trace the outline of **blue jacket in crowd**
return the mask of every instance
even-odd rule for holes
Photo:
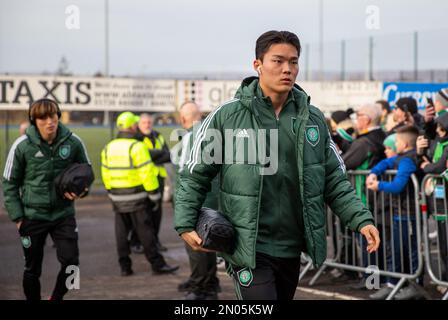
[[[389,182],[384,181],[380,181],[378,186],[378,190],[381,191],[394,194],[399,194],[404,191],[409,180],[411,175],[417,171],[417,167],[415,162],[411,157],[407,157],[404,153],[403,155],[399,155],[380,161],[370,172],[378,176],[380,176],[384,171],[396,169],[397,173],[393,181]]]

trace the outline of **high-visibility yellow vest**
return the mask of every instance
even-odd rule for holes
[[[102,166],[101,168],[102,180],[107,190],[125,188],[131,188],[141,186],[148,192],[156,190],[159,186],[158,179],[158,169],[152,161],[148,150],[145,144],[135,139],[123,138],[118,138],[113,140],[102,150],[101,157]]]
[[[144,140],[143,141],[149,150],[156,149],[161,151],[165,143],[165,141],[162,135],[160,133],[157,138],[156,136],[155,139],[155,146],[149,138],[145,136]],[[163,178],[167,178],[167,172],[163,164],[157,166],[159,170],[159,176]]]

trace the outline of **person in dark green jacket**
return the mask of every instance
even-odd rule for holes
[[[90,163],[85,146],[80,138],[59,122],[61,112],[57,103],[49,99],[40,99],[30,104],[29,115],[31,126],[26,130],[26,134],[19,137],[11,147],[6,163],[3,176],[3,186],[5,206],[11,220],[15,222],[19,232],[25,256],[25,266],[23,278],[23,286],[25,295],[28,300],[41,300],[40,279],[46,235],[50,234],[56,246],[57,256],[61,266],[53,292],[50,298],[56,300],[62,299],[74,283],[67,287],[66,281],[69,276],[77,275],[77,267],[79,263],[78,236],[78,231],[75,218],[74,200],[86,195],[88,190],[81,194],[65,193],[63,198],[57,195],[53,179],[73,163]]]
[[[346,176],[344,163],[340,157],[332,140],[322,112],[310,104],[310,98],[295,82],[299,68],[300,42],[295,34],[285,31],[269,31],[259,37],[256,46],[256,58],[253,65],[259,76],[244,79],[234,99],[220,106],[205,119],[195,136],[195,140],[184,170],[180,173],[179,184],[176,190],[175,229],[194,250],[201,250],[201,240],[194,230],[199,210],[212,181],[217,174],[220,178],[220,204],[223,213],[234,226],[237,234],[236,249],[233,254],[219,253],[227,262],[229,274],[233,276],[237,295],[239,299],[293,299],[298,281],[301,252],[307,252],[316,266],[321,265],[326,258],[326,229],[325,203],[350,228],[363,234],[367,239],[369,252],[376,251],[380,243],[378,230],[374,226],[373,216],[356,195]]]

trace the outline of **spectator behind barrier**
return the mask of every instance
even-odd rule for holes
[[[379,100],[374,103],[381,108],[381,113],[380,126],[385,132],[389,131],[392,127],[388,129],[387,127],[390,122],[391,119],[393,118],[389,102],[385,100]]]
[[[393,134],[389,136],[384,140],[383,144],[385,148],[385,152],[386,158],[391,158],[398,155],[397,153],[396,142],[396,134]]]
[[[418,113],[418,109],[416,100],[411,97],[404,97],[399,99],[398,99],[396,103],[396,107],[393,112],[393,119],[396,123],[395,127],[394,127],[388,132],[388,136],[393,133],[396,133],[397,129],[404,126],[413,125],[418,128],[422,128],[424,124],[423,116]]]
[[[347,170],[364,170],[372,168],[378,161],[384,158],[384,151],[383,142],[386,136],[379,126],[381,115],[381,110],[379,106],[375,105],[363,105],[355,111],[357,116],[356,123],[358,137],[350,146],[346,153],[342,157],[345,163]]]
[[[436,127],[435,118],[439,117],[443,114],[448,111],[448,88],[444,88],[436,93],[433,105],[428,102],[425,111],[424,120],[425,124],[424,125],[425,135],[430,139],[434,139],[436,136]]]
[[[348,150],[342,155],[347,170],[365,170],[370,169],[379,161],[384,158],[384,149],[383,142],[385,138],[385,134],[379,125],[381,116],[381,107],[377,105],[369,104],[359,107],[356,111],[356,126],[358,137],[350,146]],[[355,178],[355,191],[357,195],[366,206],[373,202],[372,198],[368,199],[365,188],[365,176],[358,174]],[[366,254],[362,254],[362,263],[366,268],[368,265],[368,259]],[[351,252],[353,248],[350,242],[347,247],[343,251],[343,256],[345,259],[345,252]],[[365,279],[361,279],[361,283],[353,288],[360,288],[365,287]],[[364,247],[363,238],[357,238],[357,244]],[[351,258],[347,257],[349,262]],[[350,274],[346,272],[347,276]]]
[[[354,113],[353,109],[350,108],[345,111],[336,111],[331,114],[330,122],[332,131],[332,138],[342,153],[345,153],[348,149],[353,141],[355,136],[355,131],[354,124],[350,117],[350,115]]]
[[[430,162],[427,157],[423,155],[424,160],[421,164],[421,167],[426,174],[441,174],[447,169],[448,149],[446,146],[448,145],[448,113],[445,112],[435,119],[437,136],[435,140],[432,140],[427,155],[433,160]],[[432,214],[437,223],[438,250],[442,261],[444,272],[442,277],[444,281],[448,280],[448,254],[447,231],[447,213],[445,208],[444,199],[437,198],[434,193],[434,185],[436,181],[432,179],[428,179],[425,187],[425,191],[428,196],[432,195],[435,197],[434,201],[428,201],[429,205],[428,206],[429,213]],[[417,150],[420,154],[424,154],[428,146],[429,141],[424,136],[420,136],[417,142]],[[444,190],[445,200],[447,196],[447,190]]]
[[[434,140],[430,141],[423,136],[419,136],[417,140],[417,153],[422,156],[423,160],[420,166],[425,173],[441,174],[446,168],[446,163],[448,159],[448,133],[448,113],[444,113],[435,120],[436,124],[436,128],[437,136]]]
[[[381,161],[372,170],[366,181],[367,188],[374,191],[381,191],[401,196],[392,198],[393,226],[393,242],[392,251],[389,255],[387,264],[388,271],[412,274],[416,272],[418,264],[418,251],[416,234],[415,205],[415,192],[412,182],[410,182],[411,175],[417,172],[416,140],[419,132],[417,128],[413,126],[406,126],[398,129],[396,136],[396,151],[398,155]],[[370,298],[377,300],[383,300],[389,295],[399,280],[396,278],[387,278],[386,285],[376,293],[370,295]],[[404,300],[415,298],[421,294],[414,286],[410,285],[401,289],[395,297],[395,299]],[[382,175],[387,170],[398,170],[392,182],[378,180],[378,176]],[[412,261],[412,269],[411,271],[409,258],[410,254]],[[417,279],[418,284],[423,285],[422,279]],[[396,263],[392,263],[392,254]],[[403,258],[403,265],[401,265],[401,255]]]

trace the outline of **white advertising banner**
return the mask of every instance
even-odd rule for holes
[[[335,82],[300,82],[299,84],[307,93],[311,98],[311,104],[317,107],[322,111],[327,114],[337,110],[345,110],[350,107],[355,108],[366,103],[373,103],[382,98],[383,83],[375,81],[339,81]]]
[[[225,102],[234,98],[235,94],[241,83],[241,81],[226,81],[204,80],[178,80],[178,106],[180,106],[183,102],[191,100],[197,103],[202,112],[209,112]]]
[[[0,75],[0,110],[27,110],[30,101],[45,97],[58,100],[63,110],[82,111],[115,111],[158,112],[167,113],[174,112],[184,101],[193,100],[198,104],[202,112],[210,112],[223,103],[233,98],[242,80],[231,81],[199,80],[151,80],[124,78],[66,77],[42,76],[14,76]],[[311,103],[327,114],[336,110],[344,110],[350,107],[355,107],[365,103],[372,103],[382,97],[383,82],[353,81],[335,82],[300,82],[299,84],[311,97]]]
[[[381,99],[383,86],[382,82],[352,81],[347,81],[343,82],[300,82],[299,84],[311,98],[311,103],[323,111],[328,114],[336,110],[344,110],[350,107],[355,107],[367,103],[373,103],[377,100]],[[202,112],[209,112],[226,101],[233,99],[234,96],[242,81],[218,81],[200,80],[198,81],[178,81],[178,105],[187,100],[194,100],[200,107]]]
[[[29,102],[44,97],[57,100],[63,110],[82,111],[101,111],[105,110],[116,111],[123,111],[172,112],[176,110],[176,80],[149,80],[125,78],[68,77],[42,76],[14,76],[0,75],[0,110],[19,110],[28,109]]]

